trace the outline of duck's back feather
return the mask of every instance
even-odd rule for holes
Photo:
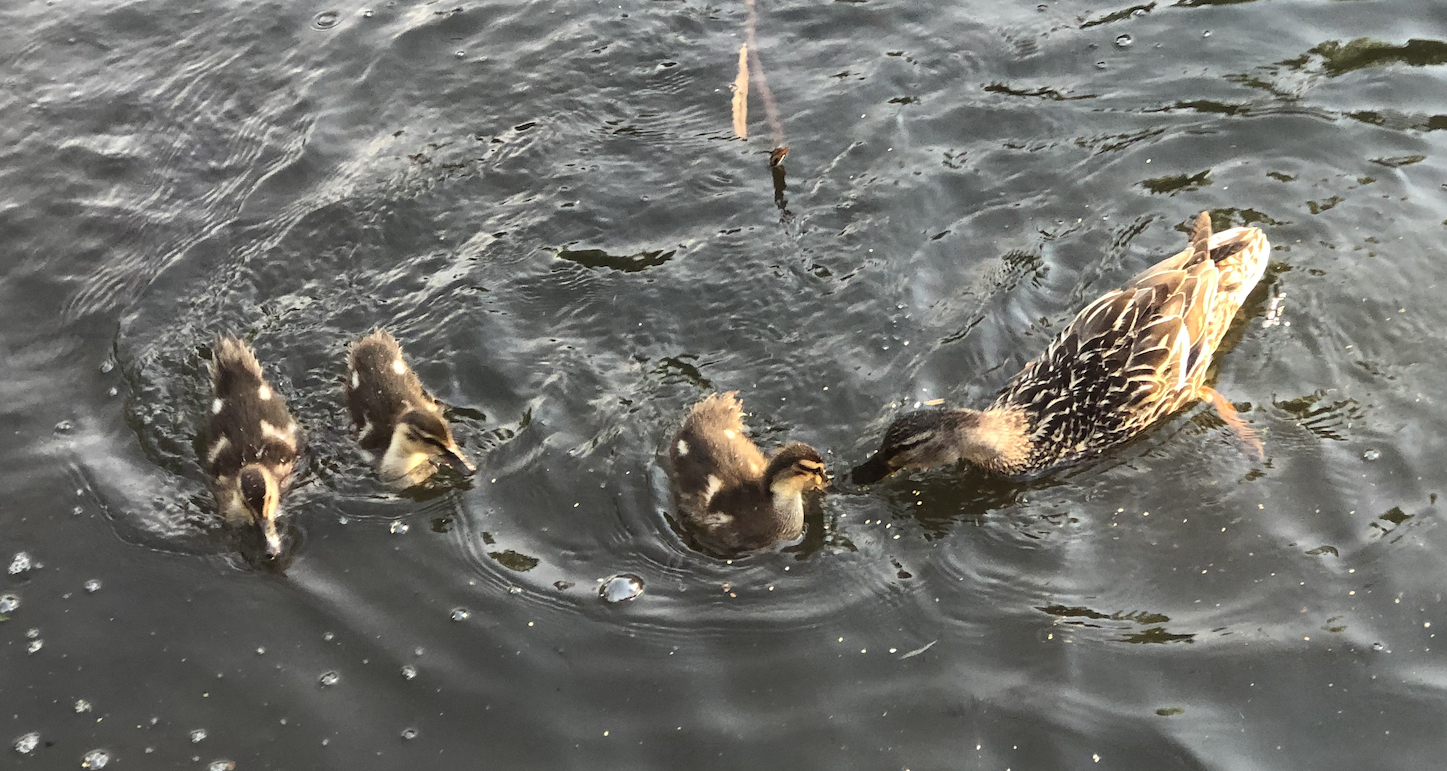
[[[208,473],[214,478],[230,477],[247,464],[259,462],[271,469],[283,484],[302,446],[303,438],[282,397],[265,379],[258,361],[246,345],[233,338],[223,337],[215,345],[210,366],[213,391],[204,464]]]
[[[1119,289],[1105,294],[1080,311],[1040,357],[1027,365],[1002,391],[992,408],[1020,411],[1031,424],[1032,453],[1019,473],[1043,469],[1127,440],[1154,421],[1197,399],[1216,349],[1239,308],[1264,271],[1270,246],[1258,228],[1237,228],[1212,236],[1208,214],[1198,218],[1190,247],[1140,273]]]
[[[426,391],[412,368],[406,365],[400,346],[388,332],[379,329],[352,344],[348,357],[348,371],[344,388],[349,414],[354,425],[360,431],[359,442],[363,449],[375,452],[385,450],[389,445],[397,419],[409,409],[440,410],[435,400]]]

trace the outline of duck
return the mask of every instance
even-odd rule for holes
[[[822,455],[811,446],[797,441],[785,444],[767,458],[746,435],[742,407],[735,391],[707,395],[690,409],[667,451],[682,519],[704,549],[729,556],[799,541],[804,532],[804,494],[824,489],[830,481]]]
[[[1139,436],[1159,420],[1201,400],[1209,403],[1243,442],[1254,460],[1261,460],[1263,447],[1249,426],[1225,397],[1206,383],[1214,355],[1234,317],[1265,271],[1271,249],[1266,235],[1256,227],[1240,227],[1213,234],[1209,212],[1203,212],[1193,221],[1188,248],[1150,267],[1083,308],[1036,359],[1023,366],[985,410],[937,408],[910,412],[895,419],[886,431],[878,451],[850,473],[856,484],[872,484],[896,472],[965,462],[987,472],[1008,477],[1032,477],[1107,450]]]
[[[477,468],[463,453],[455,440],[438,401],[424,389],[419,378],[407,364],[397,340],[385,329],[377,329],[353,342],[348,351],[345,399],[359,445],[377,464],[377,472],[384,482],[401,489],[420,484],[433,477],[440,465],[450,466],[464,476],[471,476]]]
[[[274,559],[282,554],[282,543],[277,524],[281,515],[280,500],[290,483],[293,469],[305,442],[298,425],[289,412],[283,398],[268,381],[255,354],[247,344],[233,336],[219,335],[212,349],[209,367],[212,395],[207,436],[202,445],[202,463],[209,476],[220,515],[228,525],[236,527],[255,526],[264,539],[266,557]]]

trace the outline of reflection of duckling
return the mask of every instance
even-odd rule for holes
[[[778,542],[800,539],[804,528],[803,493],[824,488],[828,481],[823,458],[812,447],[797,442],[784,445],[768,460],[746,436],[736,391],[708,396],[691,409],[668,451],[683,517],[705,546],[726,553],[763,549]]]
[[[372,454],[382,453],[378,468],[379,475],[390,484],[403,488],[424,482],[436,472],[438,460],[465,475],[471,475],[476,468],[461,452],[436,400],[426,392],[415,373],[405,364],[399,344],[388,332],[379,329],[353,343],[348,354],[348,371],[345,389],[347,404],[352,421],[359,431],[358,441],[362,448]]]
[[[1262,446],[1225,397],[1205,383],[1214,355],[1235,315],[1264,272],[1270,252],[1268,240],[1257,227],[1236,228],[1212,236],[1210,214],[1203,212],[1196,219],[1189,247],[1132,278],[1123,288],[1107,293],[1082,310],[1039,357],[1015,375],[988,409],[925,410],[902,415],[888,428],[880,450],[852,473],[855,483],[870,484],[900,469],[919,468],[965,461],[992,472],[1010,475],[1035,474],[1133,439],[1158,420],[1198,400],[1209,400],[1225,422],[1240,434],[1259,459]]]
[[[210,368],[213,397],[207,442],[202,460],[212,481],[220,515],[231,525],[255,524],[264,536],[267,555],[274,558],[281,553],[281,540],[276,527],[280,497],[287,486],[303,440],[281,397],[268,383],[253,352],[240,340],[224,335],[215,341]]]

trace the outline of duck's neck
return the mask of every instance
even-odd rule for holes
[[[962,458],[975,465],[995,473],[1010,474],[1019,473],[1025,469],[1030,455],[1031,441],[1028,433],[1029,425],[1023,414],[1014,410],[1000,410],[992,408],[981,411],[972,411],[972,420],[965,421],[957,428]]]
[[[796,538],[803,533],[804,525],[804,510],[803,491],[801,486],[780,480],[769,487],[772,500],[772,509],[775,515],[779,531],[779,538],[786,540]]]

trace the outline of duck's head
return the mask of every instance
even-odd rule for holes
[[[282,546],[277,524],[279,509],[280,487],[274,475],[263,465],[254,463],[243,467],[238,474],[239,496],[243,505],[261,532],[266,544],[265,550],[268,557],[275,558],[281,554]]]
[[[811,446],[796,442],[781,447],[770,459],[763,476],[764,484],[773,494],[791,496],[814,490],[823,490],[828,484],[830,479],[822,456]]]
[[[1023,460],[1028,448],[1022,420],[1013,415],[964,409],[931,409],[907,413],[894,421],[886,432],[879,450],[861,465],[852,470],[851,477],[856,484],[872,484],[902,469],[920,469],[967,460],[990,470],[1001,470]]]
[[[475,473],[475,466],[462,453],[453,436],[448,424],[439,413],[429,410],[415,409],[409,411],[400,418],[394,431],[394,444],[399,443],[406,456],[423,455],[434,464],[442,463],[450,466],[466,477]]]

